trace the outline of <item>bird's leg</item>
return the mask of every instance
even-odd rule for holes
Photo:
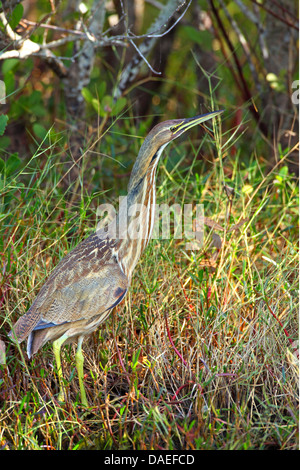
[[[53,350],[56,362],[57,368],[57,372],[59,380],[60,389],[58,397],[58,400],[64,402],[65,400],[65,395],[64,391],[63,378],[61,362],[61,358],[60,353],[62,344],[66,341],[68,335],[64,335],[59,338],[53,342]]]
[[[88,407],[88,403],[84,386],[83,377],[84,379],[84,374],[83,367],[84,357],[82,353],[82,344],[84,337],[85,336],[80,336],[78,340],[77,350],[75,355],[77,371],[78,373],[78,377],[80,389],[81,399],[82,404],[86,407]]]

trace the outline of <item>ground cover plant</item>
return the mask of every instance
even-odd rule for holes
[[[197,142],[191,141],[195,155],[190,166],[182,166],[182,159],[191,157],[175,148],[170,153],[180,153],[181,159],[173,169],[167,170],[172,154],[162,161],[158,179],[158,197],[177,200],[184,194],[185,199],[203,201],[205,211],[218,225],[221,247],[210,247],[209,226],[204,249],[186,252],[183,240],[153,240],[138,266],[128,298],[116,310],[109,321],[89,339],[85,348],[86,366],[86,387],[92,408],[83,411],[76,403],[79,397],[71,348],[65,347],[64,370],[69,401],[63,406],[56,401],[56,377],[51,348],[46,347],[28,363],[23,350],[8,344],[7,364],[2,377],[2,401],[1,425],[3,444],[20,448],[72,448],[76,447],[184,449],[213,448],[295,448],[297,440],[297,285],[297,249],[292,241],[297,232],[297,186],[284,164],[264,175],[263,163],[255,156],[246,168],[235,156],[227,161],[226,184],[235,188],[235,194],[227,194],[220,182],[224,180],[221,145],[215,141],[218,150],[211,170],[204,175],[194,162],[198,154]],[[40,171],[39,151],[19,175],[6,178],[2,202],[11,206],[4,219],[5,230],[2,239],[6,244],[7,262],[3,265],[2,306],[8,325],[29,307],[47,274],[65,253],[95,227],[96,221],[91,207],[96,196],[83,195],[78,207],[68,209],[63,196],[56,186],[61,166],[52,146],[48,151],[47,165]],[[30,176],[28,186],[21,182],[24,175]],[[213,142],[210,138],[209,151],[213,154]]]
[[[290,139],[283,144],[279,138],[267,138],[254,120],[250,108],[259,96],[238,106],[238,95],[220,56],[213,74],[203,70],[195,53],[187,52],[186,40],[191,37],[191,26],[184,24],[178,33],[169,66],[172,72],[188,57],[194,68],[186,67],[181,81],[173,72],[162,77],[159,91],[145,91],[151,96],[152,112],[137,119],[134,96],[129,95],[113,116],[99,107],[101,97],[98,71],[82,94],[86,101],[88,122],[80,152],[80,165],[66,165],[69,143],[65,115],[48,73],[27,63],[32,79],[24,87],[20,99],[8,104],[6,118],[1,118],[0,203],[0,256],[1,260],[0,301],[1,316],[0,329],[0,444],[3,449],[58,449],[255,450],[293,450],[298,448],[298,195],[298,181],[290,166],[298,147],[293,141],[294,129],[290,128]],[[129,294],[108,319],[85,343],[85,384],[89,407],[81,407],[74,359],[75,345],[65,346],[62,356],[67,402],[57,402],[58,380],[51,345],[47,345],[28,361],[24,345],[14,345],[7,336],[12,325],[30,306],[49,273],[63,256],[95,230],[99,221],[98,206],[104,202],[118,205],[118,196],[125,195],[131,167],[143,139],[156,120],[200,114],[198,97],[204,98],[205,109],[225,108],[223,115],[204,129],[193,129],[188,135],[169,146],[160,163],[157,176],[157,203],[162,204],[203,204],[205,229],[203,244],[187,251],[185,239],[159,237],[151,240],[135,271]],[[14,73],[16,82],[21,83],[20,63],[4,61],[2,71],[8,81]],[[197,74],[204,76],[206,93],[199,93]],[[13,140],[19,126],[24,150]],[[43,93],[40,82],[31,70],[41,70]],[[75,167],[77,178],[67,180]],[[143,90],[143,81],[137,85]]]

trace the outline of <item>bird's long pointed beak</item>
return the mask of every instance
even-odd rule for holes
[[[174,134],[175,135],[179,135],[193,127],[198,124],[200,124],[219,115],[219,114],[223,113],[224,110],[219,110],[217,111],[211,112],[206,114],[200,115],[190,118],[185,119],[171,129]]]

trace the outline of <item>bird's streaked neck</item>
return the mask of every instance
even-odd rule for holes
[[[136,203],[142,204],[143,194],[148,191],[147,184],[150,180],[146,176],[152,175],[154,176],[153,183],[155,186],[155,176],[157,168],[162,152],[169,142],[167,142],[160,147],[151,157],[150,162],[149,160],[145,166],[144,157],[143,146],[142,146],[133,168],[132,171],[128,186],[128,201],[133,204]]]
[[[151,237],[155,218],[156,188],[156,171],[162,151],[167,144],[165,144],[154,154],[144,174],[134,180],[136,184],[129,184],[128,198],[124,198],[124,206],[119,208],[119,212],[117,218],[117,225],[123,237],[121,237],[119,250],[122,255],[122,268],[128,277],[130,278],[134,268],[141,254],[146,247]]]

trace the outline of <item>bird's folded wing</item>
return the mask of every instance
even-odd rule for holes
[[[123,272],[116,259],[112,254],[112,248],[106,241],[99,240],[95,234],[81,243],[64,258],[55,268],[41,289],[31,307],[17,322],[11,335],[21,342],[35,329],[46,325],[50,326],[90,318],[112,308],[122,300],[129,286],[128,278]]]
[[[127,290],[128,286],[128,280],[118,265],[109,264],[102,267],[101,271],[97,273],[92,272],[78,280],[64,287],[58,288],[45,298],[41,303],[38,298],[32,307],[37,308],[41,315],[41,320],[51,323],[59,324],[65,322],[71,322],[83,319],[89,319],[111,308],[121,301]]]

